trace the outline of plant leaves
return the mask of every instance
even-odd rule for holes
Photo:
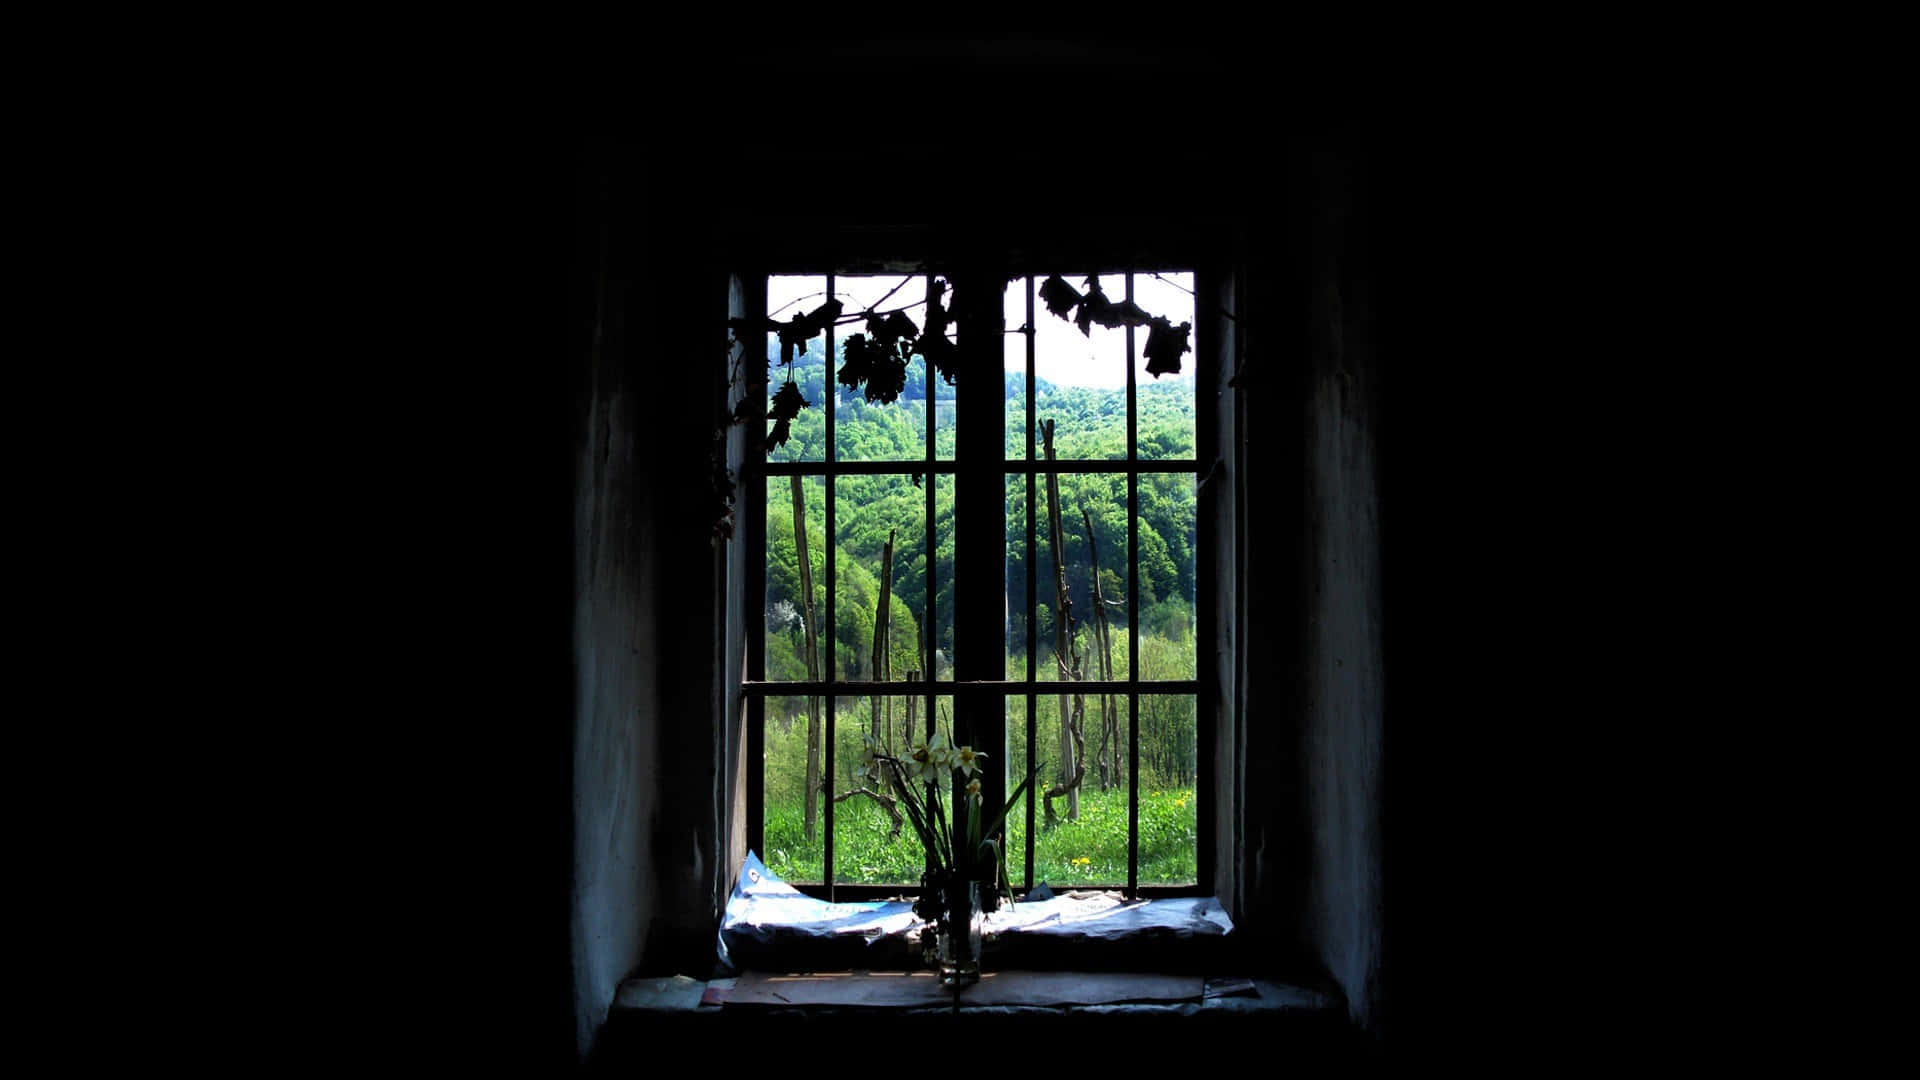
[[[1189,337],[1192,323],[1184,322],[1175,328],[1167,317],[1162,316],[1153,318],[1144,353],[1147,359],[1146,370],[1157,378],[1162,374],[1181,372],[1181,355],[1190,350]]]
[[[1086,280],[1090,290],[1083,297],[1075,322],[1084,335],[1090,337],[1090,322],[1099,322],[1103,327],[1114,328],[1121,325],[1121,316],[1118,310],[1105,295],[1096,278],[1090,277]]]
[[[929,332],[921,337],[915,350],[925,357],[948,385],[954,383],[959,357],[957,347],[942,334]]]
[[[913,340],[919,335],[919,327],[903,311],[893,311],[884,320],[874,313],[869,313],[866,328],[873,341],[879,346],[904,358],[910,354]]]
[[[1058,275],[1053,275],[1040,287],[1039,294],[1051,314],[1064,319],[1070,317],[1071,310],[1083,300],[1082,295]]]
[[[1119,304],[1114,306],[1114,312],[1122,325],[1135,327],[1149,324],[1153,317],[1131,300],[1124,300]]]
[[[844,348],[845,361],[838,374],[838,383],[850,390],[858,390],[863,382],[869,378],[872,363],[870,353],[874,348],[863,334],[853,334],[847,338]]]
[[[806,315],[807,323],[815,334],[819,333],[838,318],[843,310],[843,303],[837,299],[830,299]]]
[[[865,397],[869,404],[888,404],[894,401],[903,390],[906,378],[906,360],[876,349],[870,352],[870,366],[868,370]]]
[[[789,379],[782,386],[773,399],[772,405],[766,417],[775,422],[773,428],[768,432],[763,445],[765,453],[770,454],[790,438],[790,422],[797,414],[800,408],[807,407],[811,404],[803,398],[794,381]]]

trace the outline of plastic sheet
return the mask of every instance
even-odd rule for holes
[[[824,970],[830,967],[911,966],[914,932],[924,924],[906,900],[833,903],[810,897],[774,876],[753,853],[747,855],[720,928],[719,955],[726,969]],[[1233,922],[1213,897],[1127,901],[1109,892],[1071,892],[1002,906],[984,919],[985,948],[991,958],[997,947],[1016,948],[1021,940],[1061,944],[1103,941],[1144,945],[1224,937],[1233,930]]]

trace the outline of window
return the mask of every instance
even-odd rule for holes
[[[943,277],[897,274],[766,277],[765,313],[781,321],[836,297],[844,307],[838,324],[793,353],[790,369],[769,334],[767,394],[791,379],[808,403],[771,455],[748,451],[740,479],[746,564],[747,842],[778,875],[810,892],[842,899],[894,894],[917,883],[922,859],[911,827],[898,829],[855,766],[864,732],[896,747],[936,723],[991,755],[987,800],[996,805],[1036,756],[1044,764],[1032,798],[1008,820],[1009,868],[1015,887],[1112,887],[1142,896],[1211,894],[1210,729],[1196,658],[1211,654],[1211,625],[1202,619],[1202,522],[1197,506],[1203,459],[1196,394],[1199,341],[1179,372],[1156,379],[1145,368],[1146,327],[1078,327],[1049,313],[1037,292],[1046,275],[956,281],[951,299],[964,304],[968,288],[1000,289],[999,302],[955,309],[964,367],[951,385],[915,354],[894,402],[875,405],[835,380],[865,311],[903,309],[919,325]],[[1196,324],[1193,272],[1138,270],[1097,275],[1103,293],[1179,323]],[[1001,338],[998,365],[974,337]],[[997,483],[999,498],[965,499]],[[1062,277],[1084,289],[1086,273]]]

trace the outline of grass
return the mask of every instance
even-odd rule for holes
[[[1082,790],[1079,819],[1045,828],[1043,807],[1036,809],[1035,879],[1054,887],[1125,886],[1127,875],[1128,800],[1125,787],[1110,791]],[[890,839],[890,823],[883,809],[864,797],[835,805],[835,880],[843,883],[918,884],[925,856],[910,826]],[[1146,785],[1140,792],[1140,883],[1145,884],[1192,884],[1197,874],[1197,829],[1193,789]],[[823,825],[810,845],[804,838],[801,807],[768,801],[763,860],[776,875],[795,883],[821,882]],[[1009,823],[1009,870],[1017,882],[1023,873],[1024,803]],[[1064,800],[1055,800],[1056,811],[1064,816]]]

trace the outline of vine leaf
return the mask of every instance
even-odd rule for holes
[[[765,438],[763,446],[765,453],[770,454],[790,438],[790,421],[797,416],[798,410],[811,404],[803,398],[795,382],[789,379],[782,386],[775,396],[766,418],[776,422]]]
[[[846,339],[844,350],[845,362],[838,373],[838,382],[849,390],[858,390],[862,382],[870,378],[872,367],[872,353],[878,351],[863,334],[853,334]]]
[[[1086,279],[1089,290],[1082,299],[1075,323],[1085,336],[1090,337],[1090,323],[1099,322],[1103,327],[1114,328],[1122,325],[1122,317],[1119,311],[1105,295],[1096,278],[1090,277]]]
[[[949,385],[954,384],[958,361],[958,351],[954,344],[942,334],[929,333],[922,336],[915,350],[928,359],[930,364]]]
[[[1146,370],[1157,378],[1162,374],[1181,372],[1181,355],[1190,350],[1189,337],[1192,323],[1184,322],[1175,328],[1165,316],[1153,317],[1144,351],[1147,361]]]
[[[917,342],[913,351],[920,353],[948,384],[954,384],[958,360],[958,350],[945,335],[945,330],[950,318],[948,311],[941,301],[948,287],[944,280],[935,278],[929,289],[926,329]]]
[[[1048,311],[1055,317],[1068,318],[1072,309],[1082,301],[1082,295],[1057,274],[1050,277],[1040,288],[1039,295],[1046,304]]]
[[[919,329],[912,320],[901,311],[893,311],[884,320],[872,313],[868,314],[867,331],[876,344],[903,359],[911,354],[913,341],[919,335]]]
[[[876,349],[870,353],[871,362],[868,371],[865,398],[869,404],[887,404],[893,402],[904,389],[906,377],[906,360]]]
[[[788,366],[792,363],[796,350],[803,351],[808,340],[822,332],[825,327],[837,319],[843,308],[841,301],[833,298],[811,312],[803,314],[796,313],[788,323],[780,323],[769,320],[769,327],[778,331],[782,348],[781,363]]]
[[[1114,312],[1122,325],[1136,327],[1149,324],[1154,317],[1140,307],[1133,300],[1124,300],[1119,304],[1114,306]]]
[[[831,298],[806,316],[808,323],[816,334],[820,332],[837,319],[844,309],[841,300]]]

